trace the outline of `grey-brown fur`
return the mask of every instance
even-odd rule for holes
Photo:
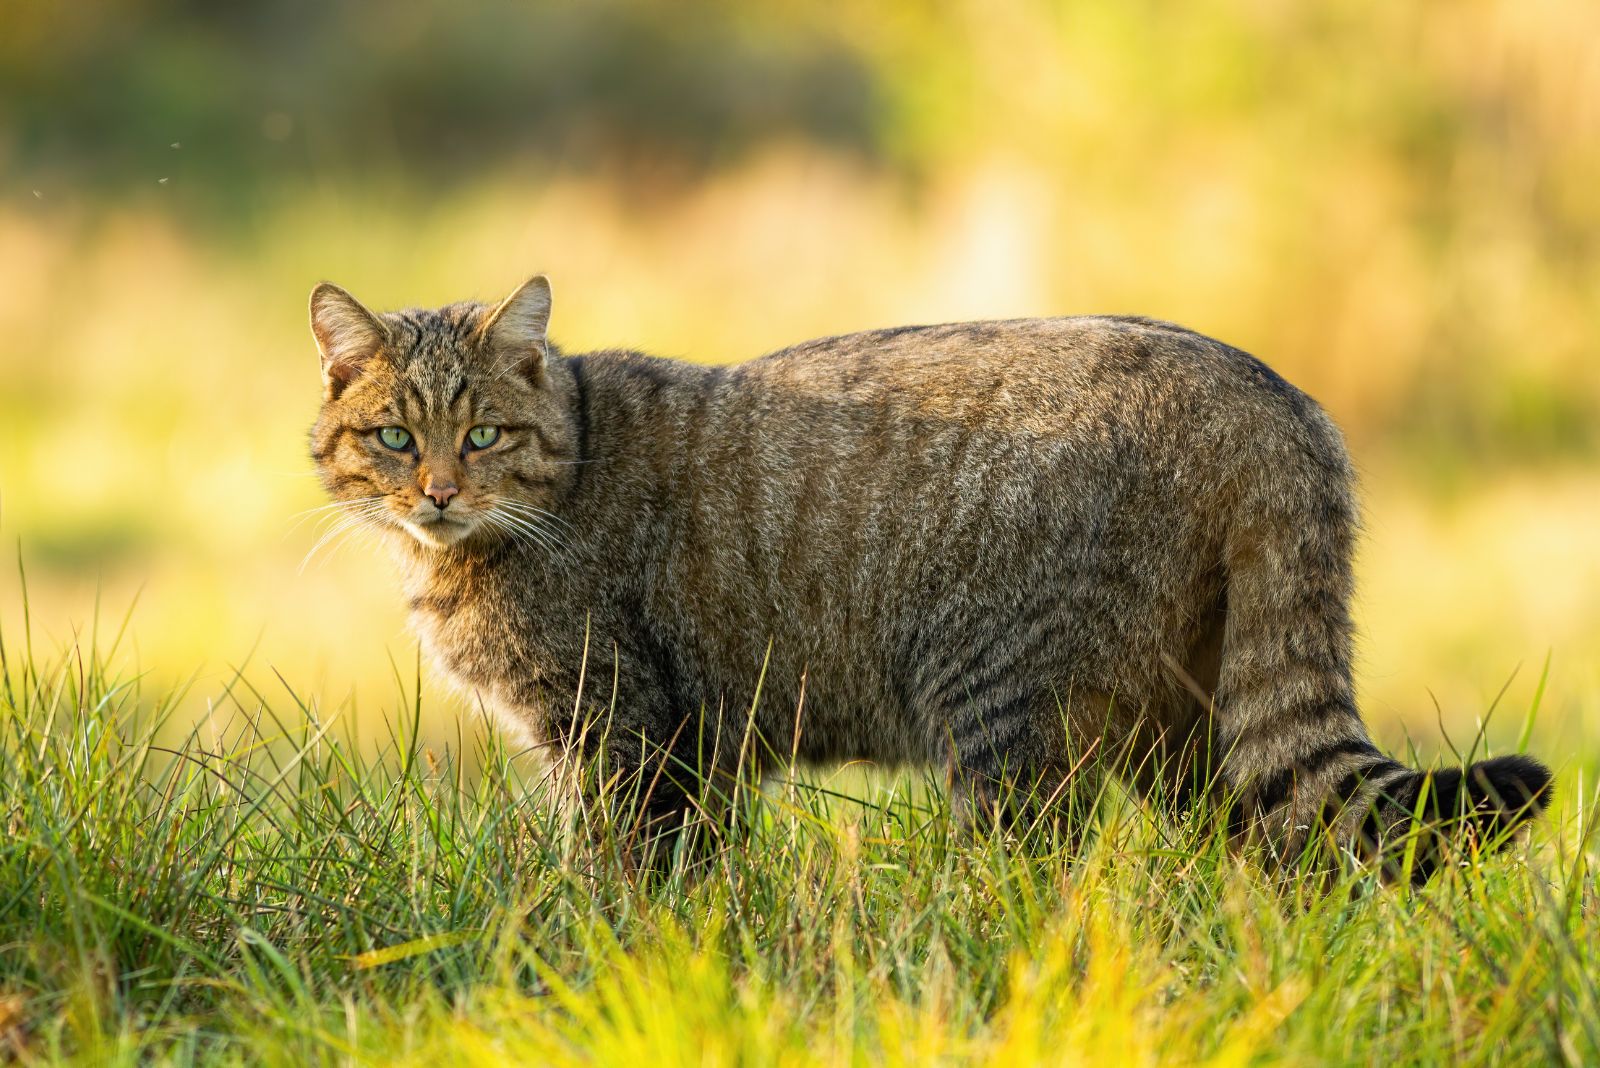
[[[1173,325],[1140,318],[1079,317],[900,328],[816,340],[734,367],[706,367],[614,350],[566,357],[543,340],[549,290],[539,278],[501,309],[471,305],[374,317],[332,286],[319,288],[313,309],[330,385],[312,444],[332,493],[349,499],[381,490],[380,527],[398,532],[466,428],[488,417],[529,427],[499,456],[460,455],[462,516],[504,504],[534,526],[480,523],[445,548],[398,535],[416,629],[443,670],[532,738],[564,746],[603,737],[610,767],[643,770],[653,814],[673,823],[700,788],[684,767],[726,771],[761,757],[746,728],[773,750],[811,760],[945,765],[979,810],[997,800],[996,784],[1019,783],[1044,798],[1062,794],[1067,772],[1093,751],[1143,789],[1181,802],[1207,766],[1248,797],[1242,812],[1289,846],[1323,823],[1344,843],[1369,845],[1403,823],[1425,777],[1384,758],[1369,742],[1351,690],[1350,560],[1358,521],[1351,469],[1338,430],[1315,403],[1249,354]],[[1530,762],[1480,764],[1464,799],[1506,825],[1549,796],[1547,772]],[[420,442],[411,475],[360,436],[378,417],[409,425]]]

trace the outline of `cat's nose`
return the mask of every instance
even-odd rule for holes
[[[455,484],[448,482],[435,482],[430,480],[424,489],[425,495],[432,499],[437,508],[444,509],[452,498],[458,493],[458,488]]]

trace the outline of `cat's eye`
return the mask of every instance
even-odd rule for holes
[[[378,436],[383,445],[390,449],[398,451],[405,449],[411,444],[412,436],[405,428],[398,426],[386,426],[379,429]]]
[[[474,449],[484,449],[494,444],[500,436],[500,427],[488,425],[479,425],[470,429],[467,436],[468,443]]]

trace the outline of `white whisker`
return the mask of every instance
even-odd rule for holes
[[[513,502],[501,500],[493,510],[502,523],[515,529],[526,536],[525,544],[532,543],[549,553],[555,553],[565,548],[565,542],[553,531],[542,526],[535,518],[507,506]]]
[[[554,552],[565,547],[565,543],[551,531],[538,525],[527,517],[507,512],[501,512],[501,518],[525,533],[547,551]]]
[[[506,519],[518,529],[522,531],[532,540],[547,553],[557,552],[561,547],[560,543],[550,536],[548,532],[542,530],[525,519],[514,515],[507,515]]]
[[[569,521],[560,516],[527,502],[509,499],[503,499],[498,503],[503,507],[539,522],[547,521],[557,524],[569,534],[576,536],[578,532]]]
[[[344,500],[340,500],[302,510],[289,517],[293,521],[286,530],[285,537],[314,516],[319,517],[319,521],[326,518],[328,513],[341,509],[351,508],[362,509],[384,499],[381,494]]]
[[[320,550],[343,535],[362,527],[370,526],[385,510],[381,498],[368,501],[338,517],[331,527],[325,531],[302,560],[297,573],[303,574],[307,566]],[[352,502],[339,502],[346,505]]]
[[[481,514],[495,528],[505,533],[519,544],[532,549],[538,549],[540,546],[529,539],[522,530],[513,523],[508,516],[491,509]]]

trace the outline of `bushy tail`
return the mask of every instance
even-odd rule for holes
[[[1294,394],[1295,417],[1281,436],[1253,442],[1239,469],[1225,546],[1227,609],[1216,705],[1223,778],[1243,793],[1233,831],[1261,830],[1286,858],[1297,855],[1312,836],[1329,835],[1342,850],[1386,859],[1419,816],[1427,829],[1425,846],[1410,847],[1412,877],[1427,878],[1448,839],[1470,836],[1492,845],[1548,804],[1551,794],[1550,772],[1533,759],[1516,755],[1431,773],[1409,769],[1382,754],[1371,742],[1355,703],[1351,674],[1352,630],[1347,606],[1352,592],[1351,561],[1358,522],[1348,461],[1337,429],[1310,400]]]
[[[1379,862],[1391,877],[1404,876],[1409,854],[1411,882],[1419,885],[1427,880],[1447,856],[1451,844],[1472,842],[1481,847],[1496,847],[1509,840],[1514,830],[1546,809],[1554,793],[1551,773],[1541,762],[1524,755],[1508,755],[1481,761],[1465,767],[1425,772],[1402,768],[1384,775],[1361,810],[1352,843],[1359,854]]]

